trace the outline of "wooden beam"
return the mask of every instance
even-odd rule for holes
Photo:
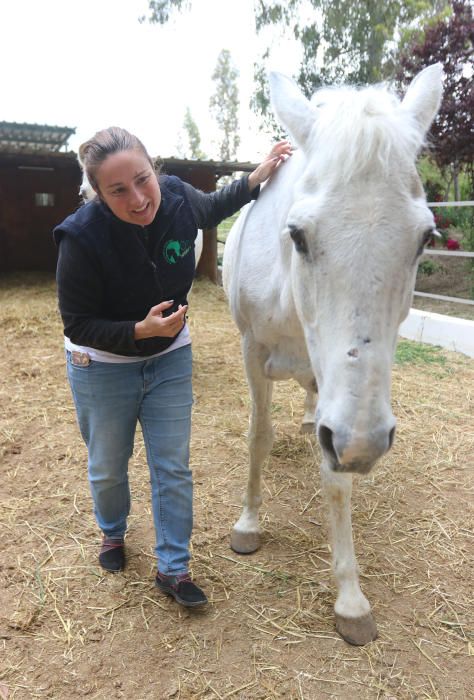
[[[218,284],[217,255],[217,228],[203,230],[203,248],[200,260],[197,269],[197,275],[209,278],[214,284]]]

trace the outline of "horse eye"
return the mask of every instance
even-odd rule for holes
[[[305,237],[303,230],[293,225],[289,225],[289,229],[290,235],[294,243],[296,251],[301,254],[308,254],[308,249]]]
[[[423,243],[426,244],[431,240],[435,232],[434,228],[430,228],[426,230],[423,235]]]
[[[422,254],[423,252],[424,247],[429,243],[432,238],[434,234],[434,230],[433,228],[429,228],[424,232],[420,246],[417,253],[418,256]]]

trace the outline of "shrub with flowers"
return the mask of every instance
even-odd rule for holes
[[[459,241],[453,237],[450,228],[456,228],[456,220],[451,215],[454,208],[450,207],[447,211],[440,210],[432,212],[434,213],[435,226],[441,237],[439,241],[441,245],[451,251],[458,250],[461,248]],[[435,248],[436,243],[435,239],[433,236],[427,244],[427,247]]]
[[[435,222],[437,229],[441,231],[447,229],[454,224],[453,223],[452,219],[443,212],[435,212],[434,215]]]
[[[460,243],[456,239],[448,238],[445,243],[445,247],[449,250],[453,251],[461,249],[460,248]]]

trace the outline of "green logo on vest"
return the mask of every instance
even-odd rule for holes
[[[189,243],[189,241],[183,241],[169,240],[165,245],[163,251],[164,257],[167,263],[174,264],[178,262],[178,259],[184,257],[190,251],[192,246]]]

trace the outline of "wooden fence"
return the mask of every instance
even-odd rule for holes
[[[414,296],[455,303],[470,305],[474,306],[474,300],[435,294],[424,292],[415,291]],[[425,248],[424,255],[437,256],[473,258],[474,258],[474,252],[440,250]],[[439,207],[453,207],[474,206],[474,201],[458,201],[454,202],[428,202],[428,206],[432,208]]]

